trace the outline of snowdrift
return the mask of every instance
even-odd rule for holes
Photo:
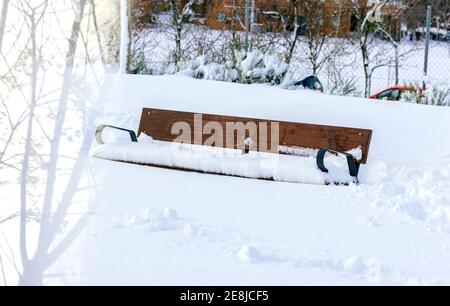
[[[354,183],[355,178],[349,175],[345,158],[327,153],[325,160],[329,173],[322,172],[317,168],[315,155],[304,156],[284,155],[256,152],[251,152],[244,154],[239,150],[192,145],[159,141],[155,141],[143,133],[139,138],[139,143],[123,143],[98,145],[92,152],[92,156],[109,160],[126,162],[144,165],[153,165],[191,171],[258,179],[263,179],[284,182],[315,184],[347,184]],[[359,153],[361,156],[361,150],[356,149]]]
[[[245,85],[197,80],[185,77],[165,76],[161,77],[110,75],[106,80],[101,101],[98,106],[98,124],[106,123],[137,130],[142,108],[146,107],[212,113],[329,125],[361,127],[374,130],[368,162],[360,170],[360,184],[347,187],[279,183],[145,167],[96,159],[92,160],[98,192],[92,204],[95,217],[79,256],[83,270],[79,284],[229,285],[370,284],[450,284],[450,147],[450,108],[330,96],[308,91],[290,91],[263,85]],[[108,142],[121,143],[119,137],[113,136]],[[119,144],[116,154],[122,154]]]
[[[121,126],[137,131],[141,111],[143,107],[150,107],[186,111],[224,114],[236,116],[264,118],[316,124],[357,127],[374,130],[368,164],[360,171],[363,182],[368,170],[377,162],[389,163],[393,165],[412,164],[416,165],[439,164],[448,164],[450,157],[450,142],[447,134],[450,129],[450,108],[442,107],[434,107],[396,102],[372,100],[349,97],[331,96],[307,90],[290,91],[265,85],[246,85],[193,79],[180,76],[159,76],[109,75],[106,80],[103,94],[99,109],[102,114],[96,122]]]

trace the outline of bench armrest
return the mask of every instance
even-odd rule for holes
[[[324,158],[326,153],[329,152],[344,155],[346,158],[349,170],[349,174],[354,177],[356,178],[356,182],[358,183],[359,163],[351,154],[343,152],[341,152],[328,148],[321,148],[318,153],[317,156],[316,160],[317,166],[322,172],[324,172],[328,173],[328,169],[325,167],[324,162]]]
[[[102,133],[105,128],[110,128],[123,131],[128,132],[130,136],[132,142],[138,142],[138,140],[135,132],[131,130],[126,129],[110,125],[101,125],[97,127],[95,134],[96,140],[98,144],[104,144],[104,142],[102,138]]]

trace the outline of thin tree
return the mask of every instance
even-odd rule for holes
[[[369,97],[371,93],[371,85],[373,73],[381,67],[392,66],[396,67],[396,82],[398,82],[398,72],[400,59],[404,58],[409,54],[417,49],[417,47],[412,47],[400,53],[398,41],[386,28],[388,25],[383,22],[380,17],[380,12],[383,7],[390,4],[391,0],[385,0],[374,3],[369,3],[368,0],[358,0],[353,2],[353,11],[357,20],[357,25],[356,36],[359,47],[362,60],[365,81],[364,92],[364,97]],[[392,12],[394,9],[394,17],[398,19],[401,13],[408,7],[406,2],[402,5],[397,5],[389,8]],[[394,56],[391,55],[389,49],[385,43],[377,37],[384,36],[394,48]]]
[[[39,66],[38,60],[37,31],[37,27],[44,17],[48,2],[44,1],[33,7],[27,2],[21,2],[22,7],[22,11],[25,15],[30,34],[31,46],[31,58],[32,62],[31,67],[31,88],[29,104],[29,112],[27,129],[24,150],[24,155],[22,163],[22,168],[20,178],[20,236],[20,255],[24,273],[30,269],[30,262],[27,249],[27,206],[28,184],[30,164],[30,159],[33,137],[34,114],[37,103],[37,78]],[[35,277],[29,276],[30,279]]]
[[[94,28],[98,46],[103,66],[107,65],[106,64],[105,53],[100,35],[100,31],[98,23],[98,19],[96,9],[96,5],[95,0],[90,0],[91,10],[91,12],[93,20]]]
[[[50,247],[53,241],[57,229],[62,221],[51,217],[52,206],[52,202],[56,180],[56,170],[62,133],[70,90],[78,39],[80,34],[80,26],[83,18],[86,0],[79,0],[77,6],[76,15],[72,24],[71,30],[71,34],[68,40],[68,49],[66,54],[62,85],[51,143],[49,160],[47,170],[46,184],[44,198],[42,206],[40,222],[40,229],[37,248],[34,254],[30,258],[27,249],[26,223],[27,203],[27,191],[29,164],[29,158],[33,134],[32,120],[29,121],[21,177],[21,207],[20,230],[20,252],[23,265],[23,270],[20,276],[19,284],[23,285],[32,284],[41,284],[43,279],[43,273],[57,258],[62,248],[65,247],[70,239],[64,239],[51,250]],[[35,22],[35,14],[36,8],[28,6],[32,13],[27,14],[31,22],[31,36],[36,35]],[[31,82],[35,85],[36,74],[32,74],[32,78]],[[36,100],[35,94],[35,90],[32,90],[31,99]],[[32,39],[32,45],[36,48],[36,42]],[[30,119],[34,113],[30,110]]]
[[[382,29],[379,21],[375,18],[380,9],[387,4],[390,0],[383,0],[376,3],[371,3],[367,0],[356,0],[352,2],[352,9],[357,22],[356,38],[359,46],[362,62],[365,80],[364,93],[364,97],[369,97],[371,90],[371,81],[374,68],[376,69],[378,65],[372,66],[372,61],[376,56],[373,54],[374,50],[374,45],[373,43],[376,38],[374,34]]]
[[[2,45],[4,34],[6,22],[8,11],[9,4],[9,0],[3,0],[1,13],[0,18],[0,53],[2,49]]]
[[[130,21],[131,13],[131,7],[128,0],[121,0],[120,5],[121,34],[120,53],[120,62],[119,73],[125,73],[129,72],[130,68],[131,58],[130,60],[131,52],[131,48],[132,43],[131,36],[131,25]]]
[[[327,15],[327,7],[325,2],[313,0],[305,0],[300,3],[300,7],[305,17],[306,26],[305,35],[300,38],[301,41],[304,41],[307,47],[307,53],[306,57],[310,64],[313,76],[317,76],[320,69],[328,60],[331,57],[336,56],[338,48],[329,44],[329,40],[332,35],[336,35],[340,29],[332,29],[329,24],[330,16]]]
[[[299,17],[299,8],[300,0],[289,0],[289,10],[286,12],[281,12],[280,15],[282,26],[283,34],[285,42],[286,47],[285,60],[288,64],[292,61],[294,52],[299,38],[299,34],[300,28],[305,26],[305,24],[300,24]]]
[[[175,64],[177,67],[182,58],[182,37],[183,33],[184,25],[189,22],[189,18],[191,14],[191,10],[196,0],[188,0],[183,6],[181,0],[169,0],[169,1],[173,16],[172,17],[172,25],[174,28],[174,33],[175,48],[173,58]]]

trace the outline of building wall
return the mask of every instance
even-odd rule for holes
[[[207,16],[207,24],[210,28],[219,30],[226,29],[231,29],[240,31],[244,30],[245,8],[245,0],[214,0],[210,5]],[[289,1],[285,0],[254,0],[256,9],[254,9],[255,21],[254,31],[260,31],[264,32],[273,31],[279,32],[283,30],[281,21],[271,12],[286,13],[293,9]],[[327,0],[324,11],[318,12],[323,19],[323,27],[329,34],[341,37],[346,35],[350,31],[351,19],[347,0],[340,1],[332,0]],[[300,5],[299,10],[299,16],[303,15]]]
[[[207,25],[210,29],[244,31],[245,29],[245,0],[199,0],[191,7],[198,18],[197,23]],[[325,0],[325,8],[318,11],[316,15],[322,18],[320,27],[329,35],[339,37],[344,37],[352,31],[352,0]],[[291,1],[285,0],[251,0],[254,4],[253,15],[254,15],[253,32],[283,32],[283,24],[275,12],[287,15],[286,13],[293,10]],[[399,11],[395,5],[383,7],[380,13],[385,21],[389,23],[389,31],[399,28],[398,20],[391,17]],[[144,5],[138,3],[149,3],[154,2],[153,6],[148,5],[148,10],[152,10],[159,11],[168,9],[168,1],[162,0],[130,0],[135,3],[136,7],[143,7]],[[298,12],[299,17],[305,17],[302,11],[302,5],[299,3]],[[181,8],[190,0],[180,0]]]

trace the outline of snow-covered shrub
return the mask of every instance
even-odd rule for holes
[[[215,63],[207,56],[203,55],[192,61],[187,63],[180,71],[178,74],[184,75],[199,79],[222,81],[235,82],[238,77],[237,71],[228,64],[221,64]]]
[[[434,86],[425,91],[422,100],[421,98],[421,103],[423,104],[441,106],[450,106],[450,87],[444,88],[440,88],[436,86]]]
[[[132,74],[150,74],[147,68],[147,66],[145,56],[141,55],[143,54],[141,53],[138,54],[132,57],[131,56],[132,60],[130,64],[130,71],[128,71]]]
[[[155,75],[174,74],[176,71],[176,67],[172,64],[153,62],[149,63],[145,58],[146,57],[135,56],[132,61],[130,65],[130,69],[129,74],[151,75]]]
[[[258,50],[247,52],[237,52],[236,59],[237,60],[236,67],[239,74],[239,81],[242,83],[269,83],[273,85],[277,85],[281,84],[290,66],[281,60],[276,55],[268,54],[264,54]]]
[[[295,85],[298,81],[302,80],[311,75],[309,72],[302,69],[296,69],[290,68],[286,73],[280,85],[278,85],[282,88],[290,90],[294,90],[305,89],[302,85]]]
[[[419,92],[411,91],[405,91],[407,92],[403,92],[400,98],[401,103],[402,102],[411,103],[420,103],[421,98]]]
[[[326,92],[333,95],[348,96],[360,96],[361,94],[362,93],[358,90],[357,81],[355,77],[351,77],[345,78],[346,77],[342,77],[337,80],[333,80],[333,79],[330,80],[331,86],[331,88]]]
[[[281,84],[280,85],[281,88],[293,90],[298,89],[298,86],[292,85],[299,79],[297,72],[290,69],[286,72],[286,73]]]
[[[420,90],[414,91],[407,91],[402,93],[400,101],[410,103],[414,103],[430,105],[441,106],[450,106],[450,87],[446,88],[441,88],[437,86],[433,86],[420,93]]]
[[[210,57],[203,55],[192,61],[186,63],[178,73],[179,74],[201,79],[244,83],[248,84],[257,83],[269,83],[273,85],[278,85],[282,83],[284,77],[288,71],[289,65],[283,62],[277,57],[273,55],[265,55],[258,51],[247,52],[236,52],[235,62],[230,61],[226,63],[214,63]]]

